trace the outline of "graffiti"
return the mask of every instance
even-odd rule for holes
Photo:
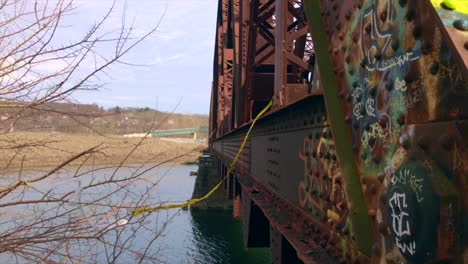
[[[361,137],[362,143],[364,146],[365,147],[370,147],[372,148],[374,146],[370,146],[369,143],[368,143],[371,138],[378,138],[382,140],[384,140],[386,137],[386,133],[378,123],[374,123],[370,125],[370,127],[369,131],[366,131],[366,130],[363,132]]]
[[[366,68],[370,71],[378,70],[379,71],[385,71],[390,69],[395,66],[397,66],[401,67],[408,64],[409,62],[414,61],[420,58],[419,52],[415,52],[411,51],[400,55],[397,55],[393,57],[387,58],[382,61],[378,61],[375,65],[371,66],[366,66]]]
[[[299,153],[299,158],[304,161],[304,179],[299,183],[298,200],[301,207],[309,209],[315,212],[319,212],[325,215],[331,213],[336,216],[334,220],[336,224],[344,222],[347,216],[346,200],[342,184],[337,178],[341,173],[337,162],[329,156],[334,155],[334,144],[333,140],[324,138],[316,139],[305,137],[303,146]]]
[[[375,103],[373,98],[368,98],[366,102],[366,111],[367,115],[372,116],[376,117],[375,116]]]
[[[358,120],[362,118],[363,116],[361,113],[362,102],[361,102],[363,94],[363,92],[362,88],[358,87],[353,91],[352,95],[353,105],[353,114],[356,118]]]
[[[408,252],[409,254],[414,255],[415,253],[416,243],[414,240],[408,241],[408,239],[403,239],[404,236],[411,237],[411,231],[409,221],[410,217],[409,213],[404,210],[408,207],[406,200],[406,193],[401,193],[395,192],[391,198],[390,197],[389,204],[391,209],[392,225],[393,232],[395,235],[395,240],[396,246],[400,249],[402,253]]]
[[[395,90],[398,91],[405,92],[407,89],[406,82],[403,80],[401,80],[397,77],[395,81]]]
[[[422,191],[423,186],[422,185],[423,179],[419,178],[410,171],[411,170],[405,169],[407,170],[400,170],[397,174],[393,174],[391,178],[391,183],[394,184],[400,183],[409,185],[410,189],[415,193],[417,202],[419,203],[423,201],[425,197],[422,197]]]
[[[450,232],[454,232],[455,230],[455,226],[453,214],[453,208],[452,203],[449,203],[449,204],[442,212],[443,215],[447,217],[448,220],[446,222],[444,227],[446,231]]]
[[[361,18],[361,52],[363,57],[367,58],[368,64],[366,67],[367,70],[372,71],[379,68],[378,66],[379,62],[376,57],[376,54],[384,54],[389,46],[392,35],[392,30],[386,31],[382,31],[379,26],[377,22],[376,6],[372,4],[372,6],[365,10]],[[364,36],[366,36],[364,33],[366,28],[365,23],[368,20],[370,20],[370,32],[368,32],[370,35],[370,44],[366,52],[366,48],[364,45]],[[391,15],[391,8],[387,8],[387,16],[390,17]],[[379,42],[384,42],[383,47],[379,48],[378,45]],[[388,5],[390,6],[392,1],[388,0]]]

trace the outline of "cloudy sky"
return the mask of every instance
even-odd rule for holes
[[[97,92],[83,92],[75,94],[74,98],[83,103],[96,103],[105,107],[121,106],[151,107],[166,111],[170,111],[181,101],[175,112],[196,113],[208,113],[212,75],[212,68],[217,4],[217,0],[127,0],[126,16],[128,21],[135,21],[136,34],[142,34],[160,22],[157,32],[126,57],[125,61],[146,66],[139,66],[115,65],[110,69],[106,71],[107,75],[101,77],[106,87]],[[65,22],[75,32],[85,32],[88,27],[105,13],[108,7],[112,4],[112,0],[75,0],[76,9],[73,16],[69,16]],[[116,29],[121,23],[124,0],[117,0],[117,6],[107,25],[106,31]]]

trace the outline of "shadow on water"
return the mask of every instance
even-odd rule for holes
[[[242,225],[241,221],[232,217],[232,213],[228,211],[209,210],[211,211],[191,211],[192,221],[193,244],[196,249],[191,257],[195,263],[205,264],[235,264],[239,263],[246,264],[265,264],[270,263],[270,253],[268,248],[260,248],[244,249],[243,245],[242,230]]]

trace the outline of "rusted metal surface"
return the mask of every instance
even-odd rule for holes
[[[273,263],[296,263],[295,255],[305,263],[468,263],[467,211],[468,171],[468,33],[464,27],[468,17],[464,11],[448,10],[441,1],[369,0],[345,1],[329,0],[220,0],[210,123],[210,147],[221,163],[229,164],[239,147],[251,119],[272,99],[274,108],[256,124],[233,174],[226,186],[236,205],[234,215],[243,217],[246,228],[246,245],[269,246],[281,253],[274,255]],[[258,238],[253,230],[262,230]]]

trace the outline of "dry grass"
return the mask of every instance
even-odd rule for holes
[[[140,142],[142,138],[126,138],[119,136],[81,135],[57,133],[11,133],[0,136],[0,168],[16,168],[20,167],[23,160],[22,167],[26,168],[58,165],[77,154],[91,148],[99,145],[97,153],[85,156],[73,162],[72,165],[79,165],[86,159],[86,164],[118,164],[125,159]],[[174,162],[195,161],[200,154],[200,151],[207,146],[194,143],[178,143],[165,141],[155,138],[150,138],[145,139],[133,152],[126,160],[124,164],[135,163],[146,163],[161,162],[173,159]],[[182,155],[182,157],[175,158]]]

